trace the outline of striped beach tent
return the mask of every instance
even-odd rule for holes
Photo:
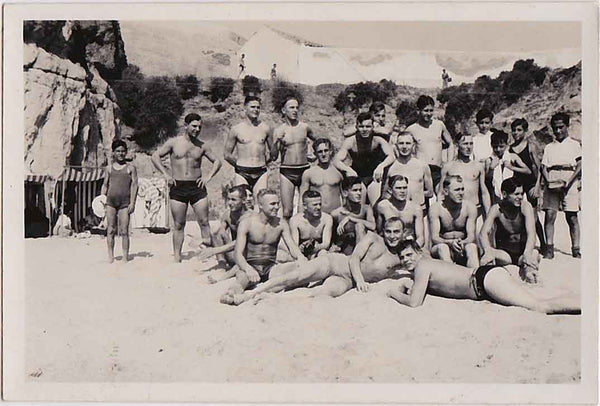
[[[75,232],[79,232],[79,224],[82,219],[89,214],[93,199],[100,194],[103,180],[105,176],[105,168],[90,168],[69,166],[65,168],[62,174],[57,179],[55,196],[57,200],[60,198],[61,205],[67,205],[67,212],[72,210],[71,217]]]

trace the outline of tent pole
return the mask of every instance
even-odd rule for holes
[[[66,168],[64,168],[63,173],[62,181],[61,202],[60,225],[62,228],[63,224],[64,206],[65,191],[66,183],[66,173],[65,175]]]

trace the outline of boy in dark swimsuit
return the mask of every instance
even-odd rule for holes
[[[136,167],[126,162],[127,148],[126,143],[122,140],[116,139],[112,144],[113,157],[115,161],[107,168],[101,193],[106,195],[107,242],[109,263],[114,262],[114,251],[115,235],[118,234],[122,239],[123,262],[128,262],[128,258],[130,242],[129,237],[129,222],[131,213],[134,211],[138,187],[138,181]]]
[[[458,265],[423,257],[419,246],[413,240],[406,240],[399,244],[398,250],[402,266],[413,275],[413,280],[402,279],[391,282],[386,294],[400,303],[412,307],[422,306],[427,294],[453,299],[488,300],[492,302],[506,306],[515,306],[547,314],[581,314],[581,307],[579,298],[572,293],[551,298],[537,299],[531,290],[527,289],[511,276],[507,269],[494,265],[471,269]]]
[[[484,253],[480,263],[486,265],[493,263],[500,265],[512,264],[521,266],[526,280],[535,283],[537,279],[537,272],[540,254],[534,249],[535,241],[535,215],[530,203],[523,199],[523,187],[516,178],[512,177],[502,182],[502,200],[498,203],[493,205],[483,225],[480,235],[480,239]],[[490,243],[490,232],[495,225],[495,249]]]

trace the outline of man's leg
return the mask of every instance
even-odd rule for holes
[[[117,233],[117,209],[111,206],[105,205],[105,209],[106,212],[105,217],[107,220],[107,239],[108,255],[108,259],[109,263],[114,262],[114,251],[115,237]]]
[[[512,260],[509,254],[505,251],[500,249],[494,248],[489,248],[487,252],[482,257],[480,263],[482,265],[488,265],[492,264],[501,265],[507,265],[512,264]]]
[[[293,201],[295,189],[294,185],[287,177],[282,174],[281,173],[279,177],[280,181],[280,190],[282,210],[282,215],[287,222],[292,217],[293,213]]]
[[[122,240],[122,262],[128,262],[129,260],[130,237],[129,236],[129,223],[130,217],[128,207],[126,207],[118,210],[118,234]]]
[[[467,259],[467,267],[473,269],[479,267],[479,263],[478,248],[476,244],[474,243],[469,243],[464,246],[465,255]]]
[[[554,258],[554,225],[557,215],[557,211],[553,209],[545,209],[545,214],[544,225],[547,245],[547,249],[545,253],[544,258],[550,259]]]
[[[187,207],[187,203],[184,203],[177,200],[171,199],[170,202],[171,211],[174,221],[174,225],[172,233],[174,257],[175,262],[181,262],[181,254],[184,238],[184,231],[186,220]]]
[[[210,231],[210,227],[208,219],[208,197],[206,197],[201,199],[192,205],[195,214],[196,220],[200,226],[201,234],[202,241],[205,246],[213,246],[212,236]]]
[[[254,186],[253,190],[253,194],[256,200],[257,198],[258,192],[259,191],[268,187],[268,169],[258,180]],[[258,204],[257,199],[256,201],[256,207],[258,207]]]
[[[382,183],[374,180],[368,185],[367,190],[367,197],[370,205],[373,206],[377,202],[381,195],[382,185]]]
[[[431,256],[434,258],[440,259],[440,260],[448,262],[453,263],[450,248],[447,244],[441,243],[433,246],[431,250]]]
[[[580,257],[580,230],[578,218],[578,212],[565,211],[565,215],[569,228],[571,240],[572,249],[572,253],[574,257]]]
[[[581,314],[581,306],[578,298],[573,295],[565,295],[545,300],[538,300],[531,295],[524,287],[512,278],[508,272],[504,268],[498,267],[489,271],[484,280],[484,287],[489,297],[496,303],[507,306],[516,306],[548,314]]]
[[[231,278],[236,277],[238,270],[239,272],[239,268],[237,265],[233,265],[230,269],[224,270],[226,269],[218,269],[212,272],[208,275],[206,280],[210,284],[214,284]]]
[[[280,293],[281,297],[290,298],[302,298],[325,297],[330,297],[335,298],[340,296],[348,291],[352,288],[352,280],[335,275],[326,278],[323,284],[309,288],[300,288]]]

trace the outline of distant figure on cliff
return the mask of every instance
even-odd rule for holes
[[[446,71],[447,70],[443,69],[442,76],[442,88],[445,89],[449,86],[448,85],[452,80],[452,79]]]
[[[270,73],[271,79],[271,80],[275,80],[277,77],[277,73],[276,69],[277,65],[274,63]]]
[[[240,71],[238,75],[238,79],[240,77],[245,70],[245,54],[241,54],[239,65]]]

